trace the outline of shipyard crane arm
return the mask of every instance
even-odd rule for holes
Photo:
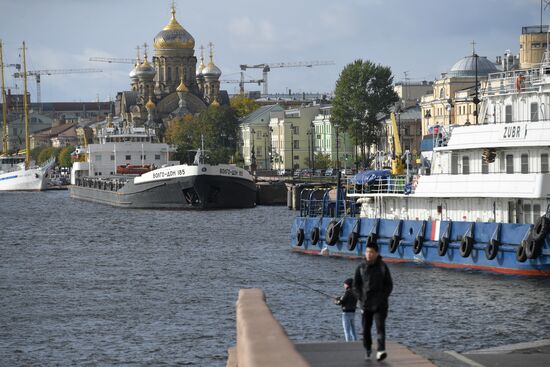
[[[240,65],[241,73],[241,83],[243,83],[244,77],[244,71],[250,68],[262,69],[263,75],[262,79],[264,84],[263,91],[264,95],[268,95],[268,79],[267,75],[271,68],[276,68],[299,67],[308,67],[330,65],[335,65],[334,61],[303,61],[301,62],[285,62],[269,63],[265,63],[250,65],[242,64]]]
[[[27,71],[27,76],[34,76],[36,81],[37,89],[37,103],[41,103],[41,76],[44,75],[74,74],[89,73],[94,73],[101,72],[104,70],[90,68],[84,69],[55,69],[35,70]],[[13,78],[23,78],[25,73],[20,72],[13,73]]]
[[[97,57],[91,57],[90,56],[89,61],[97,62],[116,63],[129,64],[133,64],[137,61],[135,59],[123,58],[117,58]]]
[[[397,124],[394,111],[390,115],[392,130],[392,174],[397,175],[401,175],[404,171],[404,167],[401,155],[402,155],[401,143]]]

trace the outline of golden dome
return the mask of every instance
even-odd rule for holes
[[[172,17],[170,21],[154,39],[154,48],[157,49],[193,49],[195,45],[195,39],[177,22],[175,15],[176,11],[173,5],[170,13],[172,13]]]
[[[176,92],[188,92],[188,89],[184,83],[183,78],[182,76],[180,83],[176,89]]]
[[[155,76],[156,72],[155,68],[150,64],[149,63],[147,59],[147,54],[145,51],[144,56],[144,61],[138,66],[136,68],[135,76],[136,76],[141,79],[142,78],[152,78]]]
[[[147,110],[151,110],[155,108],[156,106],[155,104],[151,99],[150,97],[149,99],[145,106]]]

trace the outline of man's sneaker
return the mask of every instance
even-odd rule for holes
[[[372,352],[371,350],[366,350],[364,358],[365,360],[369,360]]]
[[[380,361],[384,360],[387,357],[387,353],[384,351],[378,351],[377,354],[377,360]]]

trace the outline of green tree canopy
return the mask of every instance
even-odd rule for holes
[[[236,95],[230,99],[230,106],[234,109],[236,114],[239,118],[247,115],[259,108],[259,104],[252,99],[246,97],[242,95]]]
[[[59,152],[57,156],[57,162],[59,166],[64,167],[68,167],[72,166],[72,159],[71,154],[75,149],[76,148],[72,146],[69,146],[62,148]]]
[[[41,164],[45,162],[52,157],[57,157],[58,154],[61,149],[48,146],[41,149],[37,156],[36,161],[37,164]]]
[[[333,166],[331,158],[329,154],[317,153],[315,156],[315,167],[319,169],[326,169]]]
[[[180,119],[172,120],[166,135],[168,142],[178,146],[176,156],[181,162],[192,163],[194,156],[193,150],[200,148],[202,144],[201,139],[204,138],[204,144],[208,157],[207,162],[211,164],[227,163],[232,160],[236,150],[238,125],[238,120],[233,108],[225,106],[211,106],[197,116],[188,115]]]
[[[388,113],[391,106],[398,102],[398,97],[393,88],[393,77],[390,67],[375,64],[370,61],[357,60],[343,68],[336,85],[331,114],[331,122],[339,125],[354,138],[356,145],[360,145],[364,161],[366,148],[376,143],[377,137],[382,127],[377,120],[377,115],[381,113]]]

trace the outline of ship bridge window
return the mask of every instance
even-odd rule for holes
[[[514,157],[512,154],[508,154],[507,156],[506,154],[506,173],[508,174],[512,174],[514,173],[514,169],[513,165]]]
[[[111,154],[110,156],[110,160],[113,161],[115,160],[115,158],[114,154]]]
[[[482,174],[488,174],[489,172],[489,165],[487,161],[484,160],[486,159],[482,159],[481,162],[481,168]]]
[[[532,221],[533,213],[531,210],[531,204],[524,204],[523,207],[523,223],[535,223]]]
[[[548,173],[549,171],[549,155],[546,153],[542,153],[541,156],[541,163],[540,167],[541,173]]]
[[[457,175],[458,173],[458,156],[456,153],[452,153],[451,156],[451,174],[453,175]]]
[[[529,173],[529,158],[528,154],[522,154],[521,157],[521,173],[524,174],[525,174]]]
[[[131,155],[125,155],[125,160],[131,160]]]
[[[511,123],[512,121],[512,105],[506,105],[505,108],[505,123]]]
[[[466,175],[470,173],[469,164],[469,157],[467,156],[463,156],[462,159],[462,174]]]
[[[155,154],[155,160],[160,160],[161,158],[160,154]]]
[[[538,103],[531,103],[530,106],[530,121],[534,122],[539,120],[538,113]]]
[[[95,160],[97,161],[101,161],[101,155],[95,155]]]

